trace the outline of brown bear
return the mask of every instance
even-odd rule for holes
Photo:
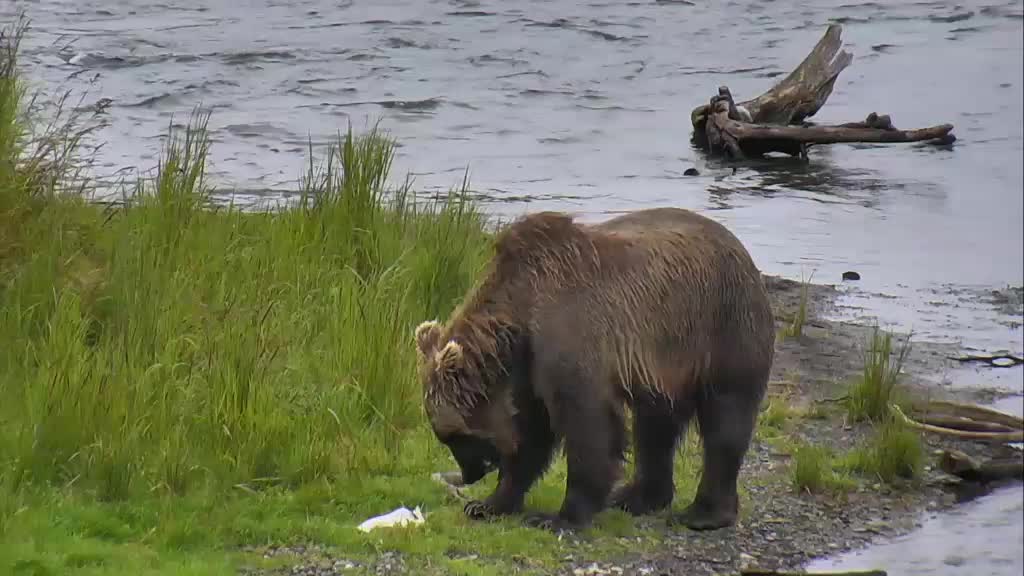
[[[449,447],[468,485],[498,468],[498,486],[486,500],[467,503],[465,513],[476,518],[520,512],[526,492],[546,470],[559,443],[563,442],[567,463],[566,493],[558,515],[527,515],[527,524],[549,528],[585,527],[608,504],[639,515],[669,507],[674,497],[673,461],[678,441],[694,415],[703,441],[703,471],[694,501],[674,520],[695,529],[714,529],[735,524],[738,512],[737,477],[750,442],[773,362],[775,330],[771,306],[759,271],[741,242],[721,224],[685,209],[661,208],[633,212],[595,225],[580,225],[562,213],[545,212],[528,215],[507,226],[496,238],[494,255],[480,282],[443,326],[436,321],[423,322],[415,331],[425,410],[437,439]],[[636,468],[632,481],[612,492],[621,472],[625,447],[624,408],[628,403],[633,413],[633,446]]]

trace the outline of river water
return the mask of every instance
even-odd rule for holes
[[[991,290],[1024,285],[1024,111],[1024,2],[1017,0],[914,1],[784,0],[751,2],[507,0],[186,0],[1,0],[0,17],[8,23],[21,8],[33,19],[22,60],[37,86],[87,91],[86,104],[110,98],[95,175],[108,178],[155,165],[169,121],[182,122],[198,103],[212,111],[212,174],[220,192],[253,207],[289,201],[306,164],[308,143],[320,149],[350,123],[360,131],[376,120],[400,142],[393,179],[412,174],[416,190],[444,192],[459,185],[465,172],[487,210],[506,217],[537,209],[568,210],[589,221],[646,206],[671,205],[701,210],[726,223],[747,245],[764,272],[837,284],[843,271],[856,270],[863,279],[843,286],[842,316],[915,331],[919,339],[959,342],[966,350],[1024,352],[1019,314],[1007,316],[986,296]],[[898,128],[953,123],[958,140],[954,147],[845,145],[812,149],[810,163],[776,162],[733,171],[705,161],[689,144],[689,112],[725,83],[740,100],[760,93],[798,64],[833,20],[842,23],[845,48],[855,55],[816,122],[858,121],[872,111],[890,114]],[[931,520],[915,536],[875,549],[893,574],[910,573],[916,557],[903,551],[938,548],[955,538],[960,558],[989,558],[995,544],[1006,561],[978,564],[971,574],[1018,575],[1023,569],[1019,486],[963,509],[957,521]],[[988,384],[1022,393],[1022,372],[1018,370],[958,370],[936,376],[954,385]],[[931,574],[964,574],[968,561],[928,566]],[[972,522],[985,537],[964,538],[957,527]],[[1002,403],[1008,411],[1024,412],[1019,394]],[[693,166],[701,176],[683,176]]]

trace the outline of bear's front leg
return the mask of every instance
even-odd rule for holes
[[[565,450],[567,461],[566,494],[557,516],[534,514],[526,521],[529,525],[554,530],[585,528],[591,523],[594,516],[606,507],[609,495],[618,477],[625,443],[621,413],[612,407],[600,401],[600,396],[581,390],[578,394],[558,395],[557,416],[559,422],[565,422]]]
[[[519,423],[521,441],[515,454],[503,456],[499,469],[499,480],[494,492],[482,501],[471,501],[464,506],[464,513],[472,519],[483,519],[517,513],[522,510],[526,493],[547,468],[552,458],[555,444],[555,438],[547,419],[545,411],[535,412],[536,406],[528,405],[530,409],[522,411],[519,416],[524,422]]]
[[[464,507],[464,513],[470,518],[477,520],[485,520],[500,516],[513,514],[519,512],[522,508],[525,492],[518,489],[515,482],[511,482],[509,474],[505,472],[507,468],[503,464],[499,471],[499,481],[493,493],[483,500],[470,500]]]

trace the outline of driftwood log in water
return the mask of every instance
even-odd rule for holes
[[[984,483],[1015,479],[1024,480],[1024,458],[1019,457],[996,458],[982,462],[977,461],[961,451],[953,450],[947,450],[942,453],[939,460],[940,468],[945,472],[969,482],[977,482]]]
[[[821,39],[800,65],[785,78],[765,93],[751,100],[736,103],[749,113],[750,122],[781,125],[798,124],[815,114],[830,96],[835,79],[852,62],[852,55],[841,50],[841,25],[831,24]],[[709,105],[702,105],[691,111],[691,121],[695,129],[695,135],[700,136],[704,134],[704,125],[709,113]]]
[[[691,113],[694,143],[714,154],[721,154],[732,158],[759,157],[771,152],[776,152],[805,157],[810,146],[817,144],[848,143],[893,143],[933,141],[939,143],[955,142],[950,123],[921,129],[897,130],[888,115],[869,114],[864,121],[828,126],[810,126],[804,121],[818,112],[830,95],[837,77],[852,62],[852,56],[841,49],[841,26],[832,24],[811,52],[795,70],[768,91],[754,99],[736,103],[727,87],[722,86],[708,104],[696,107]]]
[[[1019,357],[1011,354],[999,354],[997,355],[971,355],[960,357],[952,357],[951,359],[956,360],[962,363],[967,362],[981,362],[986,363],[994,367],[1003,368],[1013,367],[1024,363],[1024,358]]]

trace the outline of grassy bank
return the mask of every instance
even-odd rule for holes
[[[345,133],[329,150],[312,151],[294,209],[257,213],[212,204],[204,167],[209,149],[205,115],[195,114],[184,129],[169,131],[155,177],[127,186],[121,205],[109,206],[83,201],[76,146],[89,131],[88,119],[65,112],[43,133],[16,63],[21,26],[4,30],[0,85],[0,409],[0,574],[225,574],[242,565],[275,563],[241,551],[242,547],[313,541],[338,547],[354,559],[371,558],[383,550],[400,550],[425,573],[494,574],[550,566],[562,557],[555,536],[521,527],[515,519],[487,524],[470,523],[428,475],[454,467],[449,453],[432,438],[422,414],[411,331],[424,319],[446,317],[475,280],[489,253],[487,222],[461,190],[439,200],[419,201],[410,189],[386,187],[396,144],[383,132]],[[362,534],[354,529],[360,521],[402,505],[422,507],[429,519],[426,526]],[[614,537],[634,533],[622,513],[602,518],[595,548],[608,555],[627,548]],[[559,463],[529,497],[529,505],[557,509],[564,485],[564,463]],[[698,467],[680,461],[680,485],[693,484]],[[493,477],[470,492],[484,495],[493,485]]]
[[[155,177],[127,186],[123,204],[108,207],[82,200],[76,145],[91,131],[86,118],[71,116],[43,131],[16,66],[18,26],[0,41],[0,399],[0,574],[226,574],[242,566],[280,563],[244,551],[244,547],[309,542],[332,545],[353,560],[371,559],[390,549],[402,552],[412,574],[540,574],[572,554],[594,559],[663,545],[656,530],[643,529],[621,512],[602,513],[588,539],[571,545],[546,532],[523,528],[515,518],[492,523],[471,523],[428,475],[454,467],[449,453],[432,438],[422,415],[411,332],[421,320],[445,317],[474,282],[489,253],[488,223],[462,190],[440,200],[420,201],[410,189],[386,187],[396,144],[383,132],[346,133],[328,150],[312,150],[296,208],[255,214],[212,203],[205,168],[209,145],[204,114],[195,114],[184,129],[169,131]],[[421,506],[428,518],[424,526],[363,534],[354,529],[358,522],[401,506]],[[834,485],[832,454],[801,450],[793,473],[797,487]],[[762,417],[759,437],[787,443],[793,423],[810,416],[773,397]],[[696,435],[691,434],[676,464],[677,510],[691,499],[701,467]],[[555,510],[561,502],[565,480],[565,460],[557,458],[554,468],[528,497],[527,506]],[[875,474],[871,463],[907,453],[877,448],[840,472]],[[869,359],[863,379],[885,383],[881,406],[891,393],[894,372]],[[790,480],[782,470],[776,478],[744,477],[741,509],[748,509],[747,485]],[[799,338],[806,315],[806,290],[790,330]],[[482,496],[494,486],[493,476],[469,491]]]

